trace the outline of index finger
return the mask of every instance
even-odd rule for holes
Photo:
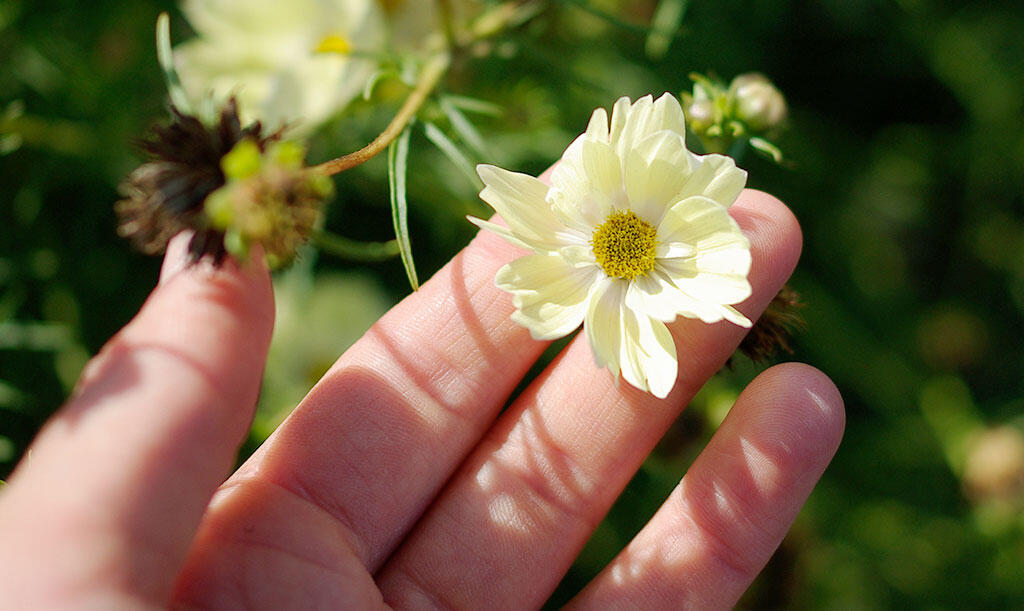
[[[105,607],[164,605],[210,496],[231,469],[252,417],[273,322],[273,305],[269,274],[259,263],[239,266],[229,260],[217,270],[203,263],[184,269],[174,261],[185,259],[187,238],[181,237],[172,242],[161,280],[135,319],[119,332],[87,366],[74,397],[51,419],[33,444],[31,456],[20,464],[0,503],[0,525],[4,525],[0,558],[7,580],[4,595],[20,608],[63,607],[72,598]],[[23,560],[46,549],[48,571]],[[30,597],[42,594],[47,602]]]

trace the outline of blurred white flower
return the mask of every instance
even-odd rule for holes
[[[375,69],[375,61],[350,52],[375,52],[383,49],[386,34],[380,7],[374,0],[295,0],[287,2],[272,0],[184,0],[181,8],[198,35],[175,48],[175,63],[188,96],[197,104],[211,94],[216,103],[235,95],[244,121],[261,120],[270,130],[287,124],[300,131],[311,130],[340,110],[359,94]]]
[[[752,293],[747,277],[751,262],[748,241],[727,211],[745,185],[746,175],[730,158],[719,155],[698,156],[685,148],[683,112],[678,101],[668,93],[655,101],[648,95],[633,103],[623,97],[614,104],[610,124],[605,109],[596,109],[585,132],[568,147],[553,173],[550,187],[533,177],[485,165],[477,167],[485,186],[480,196],[497,211],[508,227],[477,219],[471,221],[532,252],[503,267],[496,276],[496,285],[512,294],[517,311],[512,316],[537,339],[550,340],[569,334],[582,323],[598,364],[635,386],[663,399],[673,388],[677,373],[677,359],[673,340],[665,323],[680,315],[712,323],[724,319],[748,328],[751,322],[730,305],[745,300]]]
[[[447,44],[445,37],[445,18],[439,2],[435,0],[380,0],[386,14],[391,36],[392,43],[396,49],[407,51],[437,50]],[[489,5],[479,0],[448,0],[448,5],[450,24],[454,27],[463,27],[487,9]]]

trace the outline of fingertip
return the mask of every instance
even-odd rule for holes
[[[729,211],[750,241],[756,270],[752,270],[751,276],[760,278],[765,286],[780,286],[789,278],[796,266],[802,250],[802,232],[798,221],[790,209],[779,199],[765,192],[746,188]]]
[[[751,419],[751,429],[758,438],[777,441],[771,445],[782,449],[786,455],[779,460],[796,473],[803,473],[807,477],[816,480],[834,455],[842,438],[845,426],[845,412],[843,399],[838,389],[829,377],[819,370],[809,365],[794,362],[777,365],[765,371],[752,382],[747,392],[755,393],[757,398],[750,404],[760,407],[755,410],[747,410],[743,417]]]
[[[802,388],[809,401],[808,412],[819,416],[820,433],[818,437],[831,449],[829,459],[838,447],[845,429],[845,404],[840,391],[829,376],[812,366],[795,362],[778,365],[773,369],[796,388]]]
[[[617,558],[572,602],[579,608],[609,608],[627,600],[638,608],[732,608],[777,548],[837,448],[844,426],[843,401],[837,388],[825,374],[808,365],[789,363],[771,367],[756,378],[738,398],[731,412],[661,509]]]
[[[269,333],[273,323],[273,291],[271,279],[260,245],[255,244],[248,260],[240,262],[230,255],[215,265],[208,257],[193,262],[189,250],[192,232],[183,232],[172,238],[167,247],[158,282],[158,289],[177,282],[178,278],[191,278],[188,282],[189,288],[177,288],[174,293],[186,294],[205,287],[206,291],[213,290],[212,298],[258,322],[268,323],[258,325],[257,329],[265,329]]]

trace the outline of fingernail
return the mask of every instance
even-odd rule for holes
[[[158,282],[158,285],[163,285],[178,273],[186,268],[189,262],[188,250],[188,246],[192,236],[192,232],[186,231],[180,233],[171,239],[167,246]]]

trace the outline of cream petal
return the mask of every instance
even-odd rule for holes
[[[595,199],[605,196],[615,201],[622,187],[621,163],[613,148],[607,142],[585,139],[582,146],[582,160],[585,173],[592,190],[591,197]]]
[[[553,244],[550,240],[539,241],[530,237],[516,234],[506,226],[497,224],[467,215],[466,219],[480,228],[496,234],[515,246],[541,254],[551,254],[564,248],[587,248],[587,238],[581,234],[568,229],[556,234],[557,243]],[[563,247],[562,244],[569,244]]]
[[[639,321],[636,313],[628,308],[623,308],[621,314],[621,327],[620,352],[619,356],[622,378],[627,382],[637,388],[646,391],[648,390],[643,364],[646,357],[640,339]]]
[[[706,251],[698,249],[697,253],[689,257],[669,258],[657,259],[656,266],[670,276],[673,280],[691,278],[695,277],[700,274],[707,273],[747,277],[752,262],[750,252],[744,244],[739,244],[734,247]]]
[[[494,166],[481,164],[477,167],[477,171],[485,186],[480,195],[504,220],[513,232],[525,242],[544,244],[553,249],[559,245],[555,236],[566,229],[554,214],[547,202],[548,186],[532,176],[508,171]]]
[[[663,273],[656,269],[646,275],[633,280],[626,295],[626,306],[637,312],[641,312],[650,317],[666,322],[670,322],[676,318],[680,302],[689,300],[680,292]]]
[[[596,268],[574,268],[558,255],[528,255],[515,260],[501,268],[495,278],[495,283],[499,288],[512,293],[517,310],[512,316],[515,321],[528,328],[536,340],[551,340],[564,336],[578,327],[582,323],[587,310],[589,290],[598,276]]]
[[[537,250],[536,245],[528,243],[517,236],[507,227],[490,222],[485,220],[470,216],[467,216],[467,220],[480,228],[491,232],[501,237],[512,244],[527,250]]]
[[[723,305],[722,310],[724,318],[737,325],[746,328],[752,327],[752,322],[735,308],[728,305]]]
[[[644,317],[639,317],[639,335],[638,342],[643,348],[644,353],[643,368],[647,385],[652,395],[664,399],[674,387],[678,371],[677,355],[674,341],[669,330],[663,322]]]
[[[739,303],[749,297],[751,288],[747,278],[752,262],[748,242],[737,229],[707,234],[696,241],[696,252],[692,256],[673,258],[660,258],[657,262],[657,270],[667,275],[673,284],[686,294],[697,300],[717,304]]]
[[[657,234],[661,242],[677,242],[694,246],[699,251],[725,246],[746,247],[748,243],[735,221],[728,213],[727,209],[719,203],[706,197],[697,195],[679,201],[670,207],[657,227]]]
[[[627,308],[623,312],[623,335],[621,348],[622,376],[626,381],[638,388],[649,392],[659,398],[665,398],[674,386],[678,368],[674,341],[665,324]]]
[[[690,171],[690,156],[680,135],[669,131],[661,131],[645,138],[638,148],[627,152],[624,164],[624,182],[630,208],[646,221],[656,225],[660,222],[667,209],[676,201],[675,196],[682,188]]]
[[[613,107],[610,125],[609,138],[609,143],[613,146],[617,147],[619,140],[620,140],[632,107],[631,100],[627,97],[621,97],[615,103]]]
[[[593,249],[590,245],[582,244],[573,244],[559,249],[558,254],[570,265],[574,267],[589,266],[596,266],[597,264],[593,251]]]
[[[695,299],[691,299],[686,305],[680,305],[678,315],[688,318],[698,319],[705,323],[710,324],[721,321],[725,316],[723,306],[719,305],[702,302]]]
[[[588,239],[595,226],[603,222],[614,209],[609,194],[595,191],[588,177],[583,155],[584,143],[590,140],[585,135],[577,138],[567,149],[552,173],[548,199],[553,212],[565,225],[586,234]]]
[[[696,164],[695,156],[686,148],[684,135],[670,130],[660,130],[645,137],[638,143],[634,150],[648,164],[657,159],[679,168],[684,174],[679,180],[685,181],[691,170],[691,166]]]
[[[626,115],[626,119],[617,141],[612,140],[612,144],[621,158],[625,158],[628,152],[636,147],[637,143],[652,132],[647,130],[650,109],[653,105],[653,100],[651,94],[640,98],[631,105]]]
[[[584,323],[584,331],[594,353],[596,362],[599,367],[607,367],[617,378],[619,374],[619,355],[621,340],[621,312],[626,281],[604,277],[594,284],[590,297]]]
[[[615,147],[621,158],[625,158],[628,151],[636,148],[643,139],[650,135],[660,131],[668,130],[681,136],[685,136],[685,120],[681,106],[673,94],[665,93],[655,102],[650,94],[640,98],[630,107],[621,131],[616,139],[616,131],[612,132],[611,142]]]
[[[695,247],[689,244],[681,242],[659,242],[657,246],[656,257],[660,259],[679,258],[685,258],[693,256],[697,251]]]
[[[742,302],[750,296],[752,289],[745,275],[736,275],[705,272],[701,272],[691,278],[673,277],[675,285],[684,293],[700,301],[715,304],[733,304]]]
[[[685,119],[684,112],[678,99],[675,95],[666,92],[655,101],[653,107],[652,118],[652,122],[658,130],[669,130],[685,137]]]
[[[733,159],[722,155],[712,154],[701,156],[693,155],[694,165],[692,172],[684,185],[676,195],[675,199],[680,200],[699,195],[709,198],[726,207],[731,206],[742,191],[746,183],[747,175],[746,171],[737,168]]]
[[[697,254],[693,257],[696,268],[700,273],[711,273],[729,275],[736,275],[745,277],[749,272],[752,262],[752,258],[746,242],[728,247],[698,250]]]
[[[605,142],[609,140],[609,128],[607,112],[603,108],[599,108],[594,111],[592,115],[585,133],[588,138]]]
[[[718,285],[714,284],[713,276],[700,277],[705,284],[687,284],[688,280],[674,275],[660,261],[658,267],[642,279],[637,279],[626,299],[627,307],[643,312],[652,318],[665,322],[671,322],[677,315],[713,323],[725,318],[742,325],[740,314],[725,304],[742,302],[749,294],[749,285],[744,278],[735,280],[744,284],[731,287],[728,279],[722,279]]]

